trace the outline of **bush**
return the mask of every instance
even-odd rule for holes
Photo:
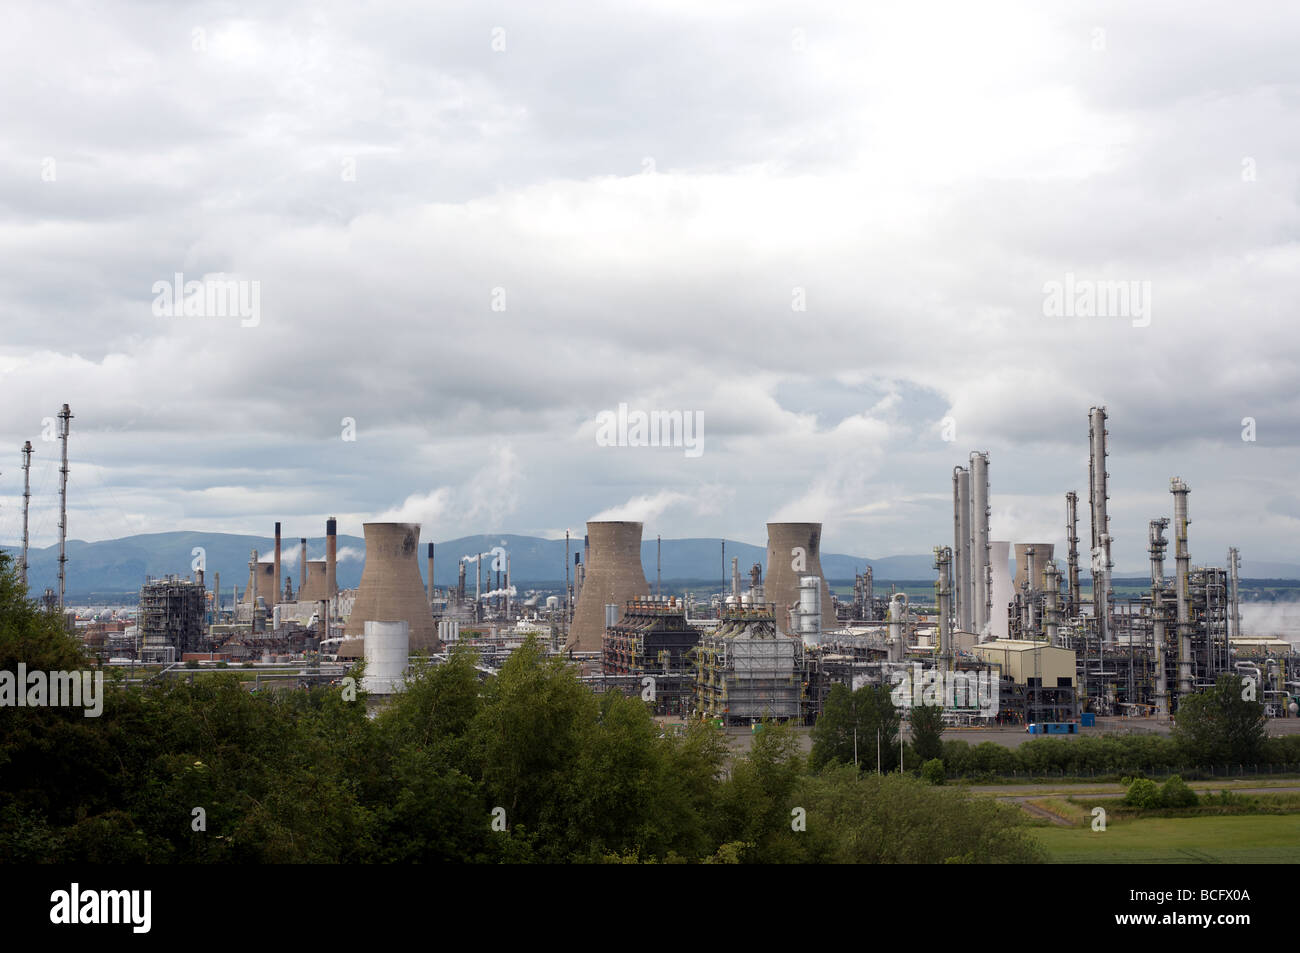
[[[1196,806],[1199,802],[1196,794],[1179,775],[1174,775],[1165,782],[1160,791],[1160,799],[1162,806],[1169,808],[1182,808]]]
[[[921,771],[921,779],[932,785],[943,785],[946,779],[945,766],[941,759],[935,758],[926,761],[923,765]]]
[[[1123,800],[1124,805],[1145,809],[1155,808],[1161,806],[1161,790],[1155,782],[1144,778],[1139,778],[1133,782]]]

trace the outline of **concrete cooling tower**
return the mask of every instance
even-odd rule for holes
[[[1015,591],[1019,592],[1027,577],[1028,561],[1026,550],[1030,546],[1034,547],[1035,577],[1033,584],[1033,589],[1043,590],[1042,572],[1048,560],[1052,559],[1054,555],[1054,543],[1016,543],[1015,550],[1016,573],[1014,583]]]
[[[273,606],[278,600],[274,587],[275,567],[273,562],[258,562],[257,567],[257,597],[267,606]],[[241,604],[247,605],[251,600],[253,585],[253,577],[250,571],[248,587],[241,598]]]
[[[994,638],[1003,639],[1009,638],[1009,605],[1014,599],[1009,563],[1011,545],[1009,541],[990,541],[990,564],[992,573],[992,605],[989,618],[989,632]]]
[[[776,617],[778,628],[783,632],[791,632],[787,609],[799,601],[799,582],[801,577],[816,576],[821,577],[822,630],[827,631],[838,627],[834,614],[831,593],[820,562],[821,523],[767,523],[768,539],[764,588],[765,600],[776,605]]]
[[[568,639],[568,648],[577,651],[601,651],[605,629],[605,604],[618,605],[620,617],[627,601],[645,596],[651,591],[646,580],[641,560],[642,523],[622,521],[587,522],[588,544],[585,573]]]
[[[437,650],[437,636],[430,609],[425,599],[425,590],[418,563],[419,523],[365,523],[364,530],[366,555],[362,576],[351,613],[344,629],[345,637],[363,636],[366,622],[407,622],[409,626],[410,648],[413,652]]]
[[[316,560],[307,562],[308,569],[306,583],[301,588],[297,597],[298,602],[319,602],[327,599],[326,590],[326,560]]]

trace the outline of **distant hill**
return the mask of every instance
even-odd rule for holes
[[[68,542],[68,591],[70,596],[92,593],[121,593],[139,589],[147,575],[190,574],[194,547],[205,548],[209,585],[214,572],[220,572],[223,592],[247,585],[249,553],[255,548],[266,561],[274,543],[270,537],[184,531],[133,536],[91,543],[73,539]],[[435,584],[443,587],[456,584],[459,558],[503,546],[509,553],[515,583],[555,583],[564,578],[565,541],[509,534],[464,537],[436,543]],[[663,539],[662,550],[662,579],[721,582],[730,576],[730,560],[737,557],[742,578],[747,584],[749,568],[756,562],[765,567],[765,547],[727,539],[725,568],[719,538]],[[876,558],[838,554],[822,554],[822,566],[829,580],[844,581],[871,565],[876,579],[884,581],[932,580],[935,573],[930,555],[905,555]],[[358,585],[364,564],[364,539],[340,534],[338,576],[341,587]],[[57,585],[58,549],[53,546],[30,551],[30,584],[34,594]],[[1243,561],[1243,577],[1300,580],[1300,565]],[[299,585],[298,537],[283,538],[283,573]],[[643,540],[642,560],[648,582],[653,585],[656,569],[656,540]],[[324,558],[324,536],[308,538],[308,559]],[[425,574],[425,539],[419,553],[420,574]],[[571,553],[581,551],[583,541],[578,536],[571,541]],[[467,567],[467,584],[474,586],[473,564]],[[1141,580],[1141,572],[1123,574]],[[488,571],[485,565],[484,586],[488,587]],[[16,556],[14,547],[4,547]]]
[[[205,549],[208,585],[219,571],[223,592],[247,585],[249,553],[256,548],[261,559],[268,560],[274,543],[271,537],[183,531],[140,535],[91,543],[68,540],[68,595],[137,591],[147,576],[190,575],[196,546]],[[517,584],[562,581],[565,569],[565,541],[509,534],[464,537],[435,543],[435,584],[443,587],[456,584],[459,558],[503,546],[510,555],[512,573]],[[664,539],[662,545],[662,579],[717,580],[720,585],[724,575],[720,538]],[[931,556],[894,556],[878,559],[838,554],[822,554],[823,569],[831,579],[847,579],[871,565],[878,579],[929,579],[933,574]],[[364,563],[364,538],[339,535],[338,584],[349,588],[359,583]],[[35,594],[57,585],[58,545],[29,551],[30,588]],[[738,557],[742,579],[747,581],[749,568],[755,562],[765,565],[765,547],[727,539],[725,573],[729,579],[731,558]],[[282,541],[282,573],[299,585],[298,538],[285,536]],[[643,541],[642,557],[647,579],[653,585],[656,568],[656,540]],[[324,536],[308,537],[308,560],[324,559]],[[422,539],[419,556],[421,575],[425,572],[425,543]],[[570,554],[582,551],[582,539],[572,539]],[[467,565],[467,584],[474,585],[475,568]],[[483,584],[487,587],[488,568],[485,564]],[[3,547],[17,557],[15,547]]]

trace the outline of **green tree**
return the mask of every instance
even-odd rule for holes
[[[1246,684],[1240,676],[1225,673],[1220,675],[1214,688],[1182,698],[1177,710],[1174,737],[1188,759],[1201,763],[1252,763],[1260,760],[1264,752],[1266,715],[1264,707],[1259,701],[1247,700]]]
[[[1179,775],[1174,775],[1167,779],[1161,787],[1160,796],[1160,802],[1162,806],[1170,808],[1182,808],[1196,806],[1198,802],[1198,796]]]
[[[855,749],[859,766],[863,771],[875,771],[878,761],[883,771],[893,770],[898,764],[899,711],[894,706],[887,687],[867,685],[853,691],[841,683],[832,686],[812,733],[811,765],[816,771],[833,762],[853,764]]]
[[[918,758],[927,761],[940,758],[943,752],[943,745],[941,737],[943,731],[942,706],[913,706],[908,713],[911,741]]]
[[[923,765],[921,771],[921,778],[927,783],[934,785],[941,785],[945,783],[946,775],[943,760],[936,758],[926,761]]]

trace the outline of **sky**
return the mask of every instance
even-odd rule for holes
[[[993,539],[1062,541],[1065,491],[1080,492],[1086,543],[1088,408],[1109,410],[1112,529],[1117,570],[1144,568],[1147,520],[1171,513],[1170,476],[1190,484],[1192,561],[1221,564],[1230,544],[1251,560],[1300,562],[1300,314],[1300,8],[1292,3],[648,3],[126,3],[65,6],[16,1],[0,39],[0,448],[0,543],[21,536],[21,442],[33,441],[33,544],[57,541],[58,446],[49,419],[70,403],[69,536],[87,541],[178,529],[316,536],[329,514],[351,535],[367,520],[421,521],[425,540],[499,531],[556,537],[594,517],[643,519],[648,536],[722,536],[762,544],[767,520],[823,521],[825,550],[877,557],[952,545],[951,471],[976,449],[989,451]],[[619,409],[677,413],[696,424],[694,449],[608,439]],[[178,273],[184,282],[235,281],[244,301],[186,309],[162,298]]]

